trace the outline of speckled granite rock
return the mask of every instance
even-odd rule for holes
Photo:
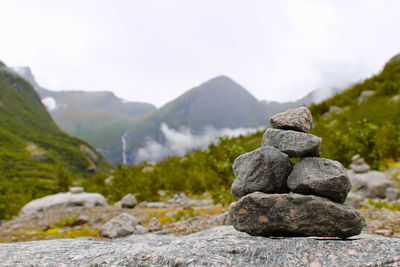
[[[258,191],[270,193],[288,192],[286,184],[286,180],[293,168],[293,163],[289,160],[288,156],[272,146],[264,146],[248,153],[243,154],[236,158],[232,166],[236,178],[231,187],[231,194],[236,197],[241,197],[253,192]]]
[[[233,225],[238,231],[242,231],[252,235],[269,236],[309,236],[338,237],[345,238],[360,234],[362,230],[366,225],[365,220],[359,211],[351,207],[341,204],[333,202],[325,198],[309,195],[302,195],[293,193],[287,194],[267,194],[259,192],[255,192],[242,198],[230,207],[233,219]]]
[[[254,237],[235,230],[230,226],[221,226],[187,236],[158,235],[150,234],[139,236],[131,236],[110,241],[92,240],[83,238],[4,244],[0,244],[0,266],[151,266],[312,266],[400,266],[400,239],[383,238],[370,235],[362,235],[346,240],[327,238],[276,238]]]
[[[270,118],[270,122],[272,127],[280,129],[298,131],[302,132],[309,133],[311,128],[313,124],[312,117],[310,110],[306,107],[303,106],[296,109],[290,109],[284,112],[279,113]]]
[[[342,164],[337,161],[323,158],[312,157],[302,158],[299,162],[298,161],[295,165],[287,180],[288,187],[295,193],[322,196],[338,202],[343,203],[345,200],[352,187],[346,171]]]
[[[140,232],[143,229],[139,228],[138,230],[136,226],[137,226],[139,222],[139,219],[131,215],[126,213],[121,213],[123,214],[118,215],[102,226],[99,232],[99,235],[105,237],[113,238],[126,236],[135,232],[138,231]]]
[[[268,128],[263,136],[262,143],[263,146],[272,146],[276,148],[287,155],[292,158],[305,157],[316,157],[320,156],[321,152],[321,145],[322,139],[314,135],[306,133],[299,132],[288,130],[283,130]]]

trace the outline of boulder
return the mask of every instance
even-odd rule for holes
[[[290,109],[284,112],[279,113],[270,118],[270,122],[272,127],[279,129],[287,130],[291,130],[309,133],[313,125],[311,111],[306,107],[303,106],[296,109]]]
[[[86,238],[68,239],[0,244],[0,259],[1,265],[8,266],[298,266],[315,266],[395,266],[400,264],[400,239],[381,237],[377,235],[362,235],[346,240],[310,237],[274,238],[256,237],[237,231],[231,226],[219,226],[208,230],[189,235],[182,236],[149,234],[143,235],[133,235],[123,238],[111,240],[93,240]]]
[[[276,148],[282,152],[293,158],[310,157],[315,157],[320,156],[321,152],[321,145],[322,139],[314,135],[310,134],[293,131],[289,130],[287,131],[276,129],[268,128],[264,134],[262,141],[262,146],[272,146]]]
[[[367,203],[365,198],[362,196],[356,193],[350,192],[347,197],[344,203],[344,204],[355,208],[358,209],[362,207]]]
[[[400,198],[400,190],[397,188],[393,187],[390,187],[386,188],[385,192],[386,198],[390,201],[396,200]]]
[[[268,193],[283,192],[287,192],[286,180],[293,168],[293,163],[289,160],[288,156],[271,146],[264,146],[251,152],[243,154],[236,158],[233,164],[233,171],[236,178],[231,187],[231,194],[236,197],[241,197],[252,192],[259,191]]]
[[[309,157],[302,159],[298,162],[295,165],[287,180],[287,185],[293,192],[303,194],[310,194],[325,197],[338,202],[343,203],[352,187],[346,171],[342,164],[337,161],[323,158]]]
[[[131,209],[135,207],[137,205],[137,201],[135,196],[132,194],[126,194],[121,200],[121,207],[123,208],[127,208]]]
[[[101,194],[95,193],[76,193],[69,192],[65,193],[60,193],[43,197],[38,199],[33,200],[26,204],[21,210],[19,214],[21,216],[33,213],[40,212],[44,212],[50,209],[59,207],[82,206],[88,207],[99,206],[107,206],[107,201]]]
[[[358,102],[359,104],[364,103],[367,99],[368,98],[374,94],[375,92],[371,90],[368,90],[361,92],[360,97],[359,95]]]
[[[138,223],[135,227],[135,228],[133,233],[137,235],[142,235],[147,233],[150,231],[147,228],[139,224]]]
[[[171,199],[170,198],[168,202],[172,204],[179,205],[181,206],[185,204],[189,199],[186,195],[185,193],[181,193],[179,194],[175,194]]]
[[[163,230],[162,229],[162,224],[154,217],[152,217],[150,221],[148,226],[147,227],[150,232],[159,231]]]
[[[365,218],[354,208],[334,202],[324,198],[310,195],[302,195],[293,193],[285,194],[267,194],[259,192],[255,192],[242,198],[234,204],[232,208],[233,218],[233,225],[237,231],[245,232],[251,235],[266,236],[311,236],[334,237],[346,238],[360,234],[362,229],[366,226]]]
[[[105,237],[114,238],[126,236],[135,232],[136,228],[139,222],[139,219],[131,215],[126,213],[121,213],[123,214],[118,215],[102,226],[99,232],[99,235]]]
[[[158,208],[163,209],[168,208],[168,205],[166,203],[162,202],[148,202],[144,201],[140,203],[139,203],[138,207],[145,208]]]
[[[370,166],[365,162],[363,158],[359,157],[361,156],[357,154],[358,155],[353,156],[352,159],[352,163],[350,166],[353,172],[358,173],[364,173],[369,171],[370,170]]]
[[[352,184],[354,191],[359,194],[367,198],[387,198],[386,193],[387,188],[396,188],[394,182],[388,179],[384,173],[377,171],[369,171],[365,173],[355,173],[349,169],[348,175]]]
[[[69,190],[71,194],[79,194],[84,192],[84,188],[82,187],[71,187]]]

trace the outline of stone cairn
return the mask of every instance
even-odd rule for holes
[[[370,170],[370,166],[365,162],[363,158],[359,157],[361,156],[357,154],[358,155],[353,156],[352,159],[352,163],[350,166],[351,170],[355,173],[365,173],[369,171]]]
[[[236,177],[231,188],[231,194],[241,199],[230,205],[230,218],[235,228],[251,235],[264,236],[316,236],[345,238],[360,234],[366,223],[362,215],[355,209],[343,204],[351,188],[351,183],[343,166],[339,162],[320,157],[322,139],[309,133],[312,126],[312,115],[308,108],[302,107],[295,109],[291,109],[273,116],[270,121],[273,128],[267,129],[263,137],[262,146],[254,151],[241,155],[233,162],[233,170]],[[301,158],[295,165],[289,158]]]

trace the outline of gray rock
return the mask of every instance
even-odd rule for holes
[[[83,225],[89,222],[89,217],[85,215],[80,215],[77,219],[75,223],[75,225]]]
[[[342,111],[342,108],[341,108],[337,106],[330,106],[328,112],[331,113],[336,113]]]
[[[368,90],[361,92],[361,93],[358,99],[358,103],[360,104],[365,102],[367,98],[368,98],[374,94],[376,92],[369,90]]]
[[[38,199],[33,200],[26,204],[20,211],[19,216],[22,216],[38,212],[44,212],[50,209],[60,207],[83,206],[87,207],[100,206],[107,206],[107,201],[101,194],[95,193],[74,193],[68,192],[66,193],[60,193],[43,197]]]
[[[369,171],[370,170],[370,166],[367,164],[351,164],[350,167],[351,168],[353,172],[358,173],[365,173]]]
[[[151,234],[141,235],[132,235],[128,237],[109,241],[82,239],[58,239],[54,240],[0,244],[0,261],[2,266],[301,266],[351,266],[355,267],[366,266],[395,266],[400,264],[400,239],[392,238],[386,238],[375,235],[362,235],[346,240],[327,238],[304,237],[288,238],[270,238],[250,236],[245,233],[236,231],[230,226],[221,226],[186,236],[160,235]]]
[[[365,173],[355,173],[349,169],[348,175],[352,184],[354,192],[355,192],[367,198],[387,198],[386,193],[387,188],[396,188],[394,182],[388,179],[384,173],[377,171],[369,171]]]
[[[264,134],[262,141],[262,146],[272,146],[276,148],[282,152],[293,158],[304,157],[315,157],[320,156],[321,152],[321,145],[322,139],[314,135],[310,134],[293,131],[289,130],[287,131],[276,129],[268,128]]]
[[[358,155],[353,156],[352,159],[352,163],[350,166],[353,172],[358,173],[364,173],[369,171],[370,170],[370,166],[365,162],[363,158],[359,157],[361,156],[357,154]]]
[[[124,208],[129,208],[129,209],[133,208],[137,205],[137,201],[135,196],[132,194],[126,194],[121,200],[121,207]]]
[[[356,193],[350,192],[347,197],[345,202],[344,203],[344,204],[355,208],[358,209],[362,207],[366,204],[366,199],[362,196]]]
[[[82,187],[72,187],[69,189],[70,193],[75,194],[79,194],[84,192],[84,188]]]
[[[126,236],[131,234],[139,230],[135,229],[139,222],[139,219],[133,216],[126,213],[121,213],[123,214],[118,215],[102,226],[99,232],[99,235],[105,237],[114,238]]]
[[[330,159],[312,157],[302,158],[299,162],[298,161],[295,165],[287,180],[288,187],[295,193],[310,194],[325,197],[338,202],[343,203],[352,187],[346,171],[342,164],[337,161],[330,160]]]
[[[271,146],[264,146],[251,152],[243,154],[236,158],[233,164],[233,171],[236,177],[231,188],[231,194],[236,197],[241,197],[252,192],[259,191],[269,193],[287,192],[286,180],[293,168],[293,163],[289,160],[288,156]]]
[[[162,224],[154,217],[152,217],[149,223],[148,227],[147,227],[150,232],[159,231],[163,230],[162,229]]]
[[[303,106],[296,109],[290,109],[284,112],[279,113],[270,118],[270,122],[272,127],[279,129],[287,130],[291,130],[309,133],[313,125],[311,111],[306,107]]]
[[[245,232],[251,235],[268,236],[317,236],[346,238],[352,236],[360,234],[362,229],[366,226],[365,218],[355,209],[348,206],[333,202],[327,199],[315,196],[290,193],[291,194],[267,194],[259,192],[255,192],[242,198],[234,204],[232,208],[233,218],[233,225],[237,230]]]
[[[390,201],[396,200],[400,198],[400,190],[397,188],[393,187],[390,187],[386,188],[385,192],[386,198]]]
[[[396,95],[392,97],[391,101],[395,103],[400,101],[400,95]]]
[[[134,231],[133,233],[137,235],[141,235],[145,234],[149,232],[148,228],[145,227],[139,224],[138,224],[134,227]]]
[[[137,206],[144,208],[168,208],[168,204],[167,204],[163,202],[148,202],[144,201],[138,204],[140,205]]]

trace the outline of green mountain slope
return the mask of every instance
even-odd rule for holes
[[[36,81],[29,67],[17,67],[13,69],[34,86],[44,103],[48,103],[47,107],[49,112],[59,127],[71,135],[83,139],[92,145],[108,159],[113,159],[114,162],[121,161],[121,138],[127,130],[133,119],[138,116],[147,113],[156,109],[154,105],[146,103],[125,101],[119,98],[109,91],[92,92],[86,91],[54,91],[43,88]]]
[[[338,160],[347,166],[351,161],[351,157],[355,154],[361,154],[372,167],[377,169],[384,167],[389,161],[399,159],[400,153],[400,56],[395,56],[385,65],[381,73],[351,87],[345,91],[319,104],[310,106],[314,118],[315,126],[311,132],[323,138],[322,147],[322,156]],[[367,98],[363,102],[359,103],[360,96],[369,90],[372,95]],[[338,110],[335,112],[331,110]]]
[[[82,178],[99,169],[107,168],[108,163],[86,143],[78,139],[71,137],[59,129],[52,119],[43,105],[38,95],[30,84],[13,71],[0,63],[0,200],[0,218],[8,217],[18,212],[21,205],[34,198],[63,189],[68,186],[68,181],[77,178]]]

